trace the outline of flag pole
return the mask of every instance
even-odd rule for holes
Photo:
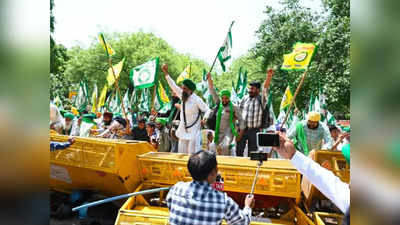
[[[290,105],[287,112],[286,113],[286,114],[281,126],[281,131],[283,127],[287,120],[291,109],[294,104],[296,97],[300,90],[301,86],[302,86],[307,73],[307,70],[305,70],[303,74],[300,82],[293,97]]]
[[[218,57],[219,51],[219,49],[216,56],[217,57],[215,57],[211,67],[209,71],[209,73],[211,73],[214,66]],[[234,23],[234,22],[233,20],[228,31],[229,33],[229,31],[233,25]]]

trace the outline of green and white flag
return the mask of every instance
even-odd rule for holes
[[[240,69],[240,73],[238,81],[238,83],[241,85],[237,85],[238,90],[237,93],[238,97],[241,99],[246,96],[248,92],[247,87],[247,71],[246,71],[242,74],[241,70]],[[240,78],[240,82],[239,80]]]
[[[222,47],[219,49],[217,57],[220,62],[222,69],[225,73],[226,70],[226,66],[225,63],[231,58],[232,40],[232,38],[231,29],[234,23],[234,21],[232,21],[229,30]]]
[[[121,113],[121,104],[119,96],[117,90],[114,96],[111,100],[108,106],[111,112],[116,113]]]
[[[236,93],[235,89],[236,88],[232,87],[231,95],[230,99],[232,103],[238,105],[240,104],[240,100]]]
[[[156,78],[159,61],[159,57],[156,57],[141,65],[134,68],[130,71],[130,78],[133,84],[135,89],[142,89],[151,87],[155,85]]]
[[[272,124],[275,124],[277,121],[273,108],[272,95],[270,90],[269,92],[267,102],[267,106],[269,109],[269,113],[270,117],[272,120]]]
[[[328,125],[336,125],[336,120],[334,116],[328,111],[327,112],[327,120],[326,120]]]
[[[123,101],[122,99],[126,112],[126,113],[128,116],[132,114],[131,113],[129,109],[130,109],[130,106],[129,102],[130,104],[129,93],[129,89],[127,89],[124,96]]]
[[[140,99],[139,100],[139,112],[150,112],[150,100],[151,96],[148,88],[146,88],[142,90]]]
[[[81,80],[79,85],[79,89],[78,94],[75,100],[74,106],[81,112],[85,110],[86,110],[87,106],[89,103],[88,86],[86,81]]]

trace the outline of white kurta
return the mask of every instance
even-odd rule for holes
[[[200,97],[193,93],[189,97],[185,103],[186,119],[186,126],[190,126],[195,123],[192,127],[186,129],[184,122],[183,110],[180,111],[180,122],[177,130],[175,135],[179,138],[178,151],[180,153],[188,153],[192,154],[200,150],[201,134],[201,117],[196,121],[199,113],[204,112],[207,114],[209,113],[209,108]],[[176,93],[180,99],[182,95],[182,89],[176,85],[172,78],[168,75],[166,78],[167,81],[172,90]]]
[[[348,184],[343,182],[336,176],[330,171],[322,167],[317,163],[310,158],[305,156],[301,152],[297,151],[291,160],[294,167],[305,177],[323,194],[329,199],[344,213],[346,213],[350,206],[350,189]]]

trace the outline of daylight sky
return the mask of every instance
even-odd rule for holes
[[[56,20],[54,37],[57,43],[61,43],[68,48],[77,45],[87,47],[100,31],[113,32],[136,32],[140,30],[153,33],[165,40],[180,53],[189,53],[211,64],[225,37],[231,21],[236,20],[232,29],[233,43],[232,56],[236,58],[245,53],[254,45],[257,40],[255,33],[262,21],[266,18],[263,12],[267,4],[276,8],[280,7],[279,0],[200,0],[107,0],[55,0],[55,8],[54,13]],[[320,7],[320,0],[303,0],[303,5],[314,9]]]

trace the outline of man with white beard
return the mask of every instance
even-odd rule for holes
[[[74,115],[72,113],[68,112],[67,111],[64,115],[64,121],[62,133],[64,135],[71,135],[71,132],[74,121]]]
[[[182,102],[182,109],[180,112],[180,122],[177,130],[175,135],[179,138],[178,149],[178,153],[192,154],[200,150],[201,148],[200,144],[201,140],[201,113],[209,114],[209,108],[205,102],[198,96],[193,92],[196,90],[196,86],[194,82],[189,79],[185,79],[182,83],[182,87],[177,86],[174,80],[169,76],[168,71],[168,67],[165,63],[162,67],[162,70],[168,83],[170,87],[181,100]]]

